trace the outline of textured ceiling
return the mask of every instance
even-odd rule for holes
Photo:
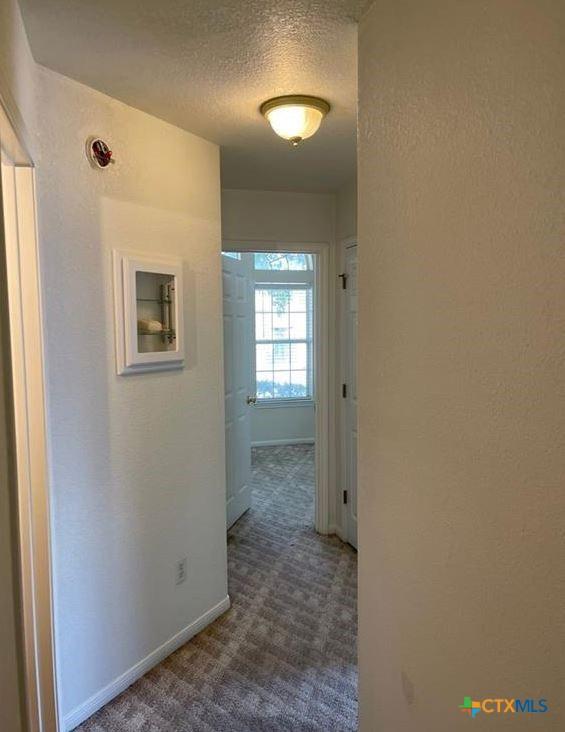
[[[221,145],[223,185],[227,187],[322,191],[334,190],[355,175],[357,81],[356,76],[356,22],[367,0],[139,0],[20,0],[34,56],[42,64]],[[333,108],[317,135],[294,151],[272,133],[257,111],[261,102],[270,97],[290,93],[311,93],[326,98]]]

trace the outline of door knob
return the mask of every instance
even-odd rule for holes
[[[257,397],[255,396],[247,396],[246,401],[247,404],[250,405],[255,405],[257,400]]]

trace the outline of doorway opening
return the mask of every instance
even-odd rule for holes
[[[325,249],[244,249],[240,246],[222,253],[224,312],[224,356],[226,415],[226,455],[229,595],[233,606],[223,630],[237,647],[238,670],[245,681],[245,690],[260,699],[268,688],[271,709],[253,713],[253,727],[269,729],[309,729],[313,718],[323,719],[324,729],[357,730],[356,587],[356,551],[336,536],[321,536],[320,525],[328,527],[327,498],[329,408],[327,286],[328,273]],[[243,719],[241,729],[251,728],[250,718]],[[304,688],[317,690],[301,699]]]
[[[255,485],[265,485],[271,479],[261,474],[266,468],[282,480],[302,469],[311,473],[312,523],[319,533],[328,533],[327,372],[327,350],[324,346],[327,324],[324,279],[327,275],[326,250],[322,245],[268,248],[249,245],[236,248],[232,245],[222,252],[226,437],[226,500],[227,528],[231,527],[252,505]]]

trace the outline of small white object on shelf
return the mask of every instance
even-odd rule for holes
[[[160,370],[183,368],[184,351],[182,259],[115,250],[113,254],[117,373],[121,375]]]
[[[137,321],[138,323],[138,334],[151,333],[161,333],[164,329],[163,324],[159,320],[145,319],[142,318]]]

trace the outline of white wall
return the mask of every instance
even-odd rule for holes
[[[345,239],[355,238],[357,234],[357,187],[356,180],[342,187],[336,194],[336,241],[341,242]]]
[[[17,532],[15,507],[17,499],[15,492],[17,488],[13,481],[13,447],[10,443],[7,429],[12,417],[6,410],[7,388],[12,388],[6,369],[6,357],[9,352],[9,333],[0,323],[0,340],[3,346],[0,358],[0,588],[0,729],[12,732],[20,732],[23,728],[20,696],[23,692],[23,668],[19,645],[19,603],[16,564],[17,548],[14,541]],[[0,0],[0,100],[14,122],[24,129],[20,109],[27,113],[31,108],[30,98],[33,94],[33,65],[17,4],[11,0]],[[3,233],[0,233],[0,244],[3,258]],[[2,324],[6,323],[6,314],[2,307]],[[3,289],[2,300],[7,292]],[[0,221],[2,203],[0,199]],[[3,280],[0,286],[4,288]]]
[[[335,198],[332,194],[299,193],[222,189],[222,237],[226,240],[249,241],[255,240],[282,243],[309,243],[332,242],[334,238],[334,214]]]
[[[315,194],[223,189],[222,194],[222,235],[224,240],[241,242],[306,243],[334,242],[334,220],[335,196],[327,194]],[[313,440],[315,435],[315,420],[313,406],[293,407],[280,406],[265,408],[259,407],[253,410],[251,424],[253,444],[286,440]]]
[[[315,436],[315,428],[314,407],[309,405],[303,406],[292,405],[294,406],[255,406],[252,413],[251,424],[251,439],[253,445],[277,444],[305,442],[314,442]]]
[[[223,388],[221,369],[220,213],[218,147],[33,64],[28,57],[26,70],[34,97],[29,101],[29,85],[18,85],[9,61],[3,77],[28,130],[36,165],[46,349],[55,582],[56,640],[63,715],[67,714],[227,596],[226,577]],[[118,377],[115,370],[110,251],[114,247],[179,255],[184,258],[187,362],[183,371]],[[108,138],[117,163],[105,172],[92,170],[85,158],[84,143],[90,133]],[[188,556],[188,579],[184,585],[175,586],[175,562]]]
[[[225,503],[220,325],[220,214],[218,148],[208,143],[41,68],[39,104],[44,108],[37,165],[45,313],[52,468],[58,654],[65,712],[70,711],[224,598],[226,593]],[[115,369],[110,253],[113,247],[178,255],[184,258],[187,364],[182,371],[118,378]],[[108,173],[91,170],[83,153],[84,140],[91,131],[110,140],[117,162]],[[188,581],[175,587],[175,561],[188,556]],[[155,159],[146,153],[158,149]]]
[[[468,729],[469,720],[457,709],[463,697],[547,698],[550,711],[543,715],[515,714],[512,729],[562,730],[565,725],[564,609],[565,519],[565,357],[564,344],[565,280],[563,190],[565,167],[564,114],[565,6],[561,0],[465,2],[449,0],[377,0],[361,23],[360,34],[360,502],[360,694],[362,731],[449,732]]]

